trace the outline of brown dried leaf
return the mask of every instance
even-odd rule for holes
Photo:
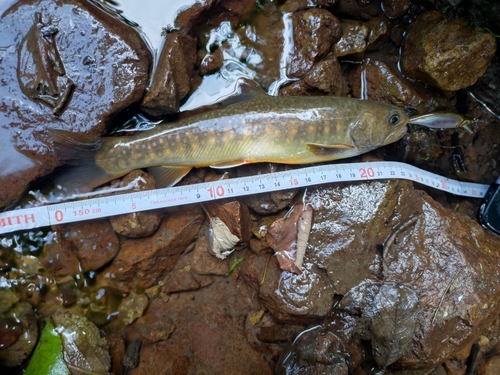
[[[294,263],[299,270],[303,269],[302,268],[303,260],[307,246],[310,232],[312,225],[312,217],[313,211],[311,205],[306,205],[301,213],[298,221],[297,234],[297,250],[296,259]]]
[[[108,374],[111,366],[111,359],[109,353],[109,347],[106,339],[100,335],[99,330],[95,325],[86,318],[76,315],[64,313],[56,313],[52,318],[54,322],[55,329],[61,338],[63,346],[63,358],[70,371],[73,375],[87,374],[91,373],[96,374]]]
[[[397,284],[393,282],[385,282],[381,287],[374,299],[368,315],[372,316],[371,325],[371,335],[374,358],[377,364],[382,367],[388,366],[395,362],[406,352],[407,348],[413,337],[417,322],[418,295],[413,290],[405,286]]]
[[[270,247],[276,252],[276,256],[281,268],[284,270],[298,274],[301,274],[301,269],[297,267],[295,263],[297,250],[297,239],[298,231],[297,224],[304,209],[303,204],[298,204],[293,207],[284,218],[276,220],[269,228],[266,237],[266,239]]]

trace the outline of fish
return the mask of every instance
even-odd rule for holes
[[[408,121],[408,123],[413,124],[425,126],[429,128],[434,130],[439,129],[443,129],[462,128],[469,132],[469,133],[473,133],[469,126],[476,122],[475,120],[459,114],[451,113],[431,113],[418,116],[411,117]]]
[[[157,187],[172,187],[194,167],[229,168],[249,163],[268,162],[288,164],[305,164],[337,160],[362,154],[399,140],[406,134],[408,117],[405,111],[389,104],[373,101],[331,96],[311,97],[260,96],[204,113],[184,118],[174,123],[161,124],[152,129],[130,136],[108,137],[95,141],[85,135],[56,130],[51,131],[57,154],[61,163],[70,165],[56,179],[56,184],[72,191],[85,192],[126,174],[135,169],[147,168],[156,180]]]

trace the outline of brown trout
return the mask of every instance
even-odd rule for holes
[[[80,136],[57,131],[52,132],[60,160],[75,165],[61,174],[57,183],[63,187],[86,191],[125,174],[135,169],[148,168],[155,178],[158,186],[172,186],[190,171],[192,167],[229,168],[248,163],[267,162],[290,164],[306,164],[340,159],[355,156],[396,141],[406,133],[407,115],[402,109],[378,102],[339,97],[266,97],[252,99],[223,108],[183,119],[173,124],[159,125],[153,129],[131,136],[105,138],[97,143],[91,144]]]

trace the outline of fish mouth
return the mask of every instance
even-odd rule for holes
[[[407,133],[408,129],[408,128],[406,125],[394,133],[392,133],[386,138],[385,143],[386,144],[392,143],[402,138]]]

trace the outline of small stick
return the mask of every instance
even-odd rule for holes
[[[398,234],[410,226],[415,224],[422,214],[421,212],[415,212],[410,215],[409,219],[398,228],[397,229],[393,229],[391,233],[383,243],[383,274],[387,266],[385,259],[396,238]]]
[[[440,308],[445,296],[451,287],[451,286],[455,281],[460,273],[467,267],[464,266],[458,270],[455,274],[451,281],[448,284],[441,297],[437,307],[434,313],[433,320],[432,318],[431,325],[433,325],[435,320],[437,316],[437,314]]]
[[[266,263],[263,276],[261,281],[260,284],[261,286],[265,282],[267,273],[268,266],[270,258],[271,258],[272,254],[270,254],[267,259],[266,262]]]
[[[302,267],[304,257],[308,242],[310,232],[312,225],[312,216],[313,212],[311,206],[307,205],[304,208],[300,216],[298,221],[297,242],[297,248],[296,259],[294,263],[300,271]]]

